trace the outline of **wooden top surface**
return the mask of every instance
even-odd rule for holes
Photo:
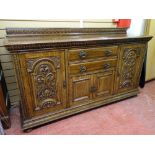
[[[152,37],[153,36],[130,36],[126,34],[126,28],[69,28],[18,28],[8,28],[6,31],[7,35],[5,41],[5,45],[8,50],[16,50],[29,49],[46,48],[61,47],[76,46],[84,44],[86,45],[95,44],[106,44],[110,43],[111,44],[115,44],[124,42],[145,42],[149,41]]]

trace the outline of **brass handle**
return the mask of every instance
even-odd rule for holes
[[[90,92],[96,92],[97,90],[98,89],[94,86],[93,85],[90,89]]]
[[[82,51],[79,53],[79,57],[82,59],[86,58],[87,54],[87,52],[83,51]]]
[[[108,50],[104,52],[106,56],[108,56],[112,55],[112,51]]]
[[[103,69],[108,69],[112,66],[109,64],[104,64],[103,67]]]
[[[83,73],[87,71],[87,70],[86,66],[80,66],[80,73]]]

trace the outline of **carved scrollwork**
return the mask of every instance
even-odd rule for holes
[[[122,65],[122,69],[121,73],[122,71],[120,82],[120,88],[123,88],[132,86],[133,82],[134,74],[135,76],[136,65],[137,59],[140,55],[140,48],[133,48],[135,49],[130,48],[126,48],[124,51],[123,55],[122,59],[123,57]]]
[[[35,95],[35,109],[33,110],[37,111],[42,109],[51,107],[56,105],[60,103],[57,102],[57,98],[56,77],[56,68],[57,70],[60,66],[59,58],[57,57],[51,57],[49,58],[44,58],[38,59],[40,58],[32,59],[31,59],[27,61],[28,67],[28,71],[31,75],[32,83],[33,87],[33,91]]]
[[[27,70],[28,72],[32,72],[34,67],[37,63],[45,61],[52,62],[57,69],[60,68],[60,58],[58,57],[49,57],[47,58],[43,58],[39,59],[41,58],[28,59],[27,62]]]
[[[133,49],[135,50],[131,49],[127,48],[128,49],[125,49],[123,57],[124,63],[129,66],[134,66],[136,62],[137,55],[136,51],[138,50]]]

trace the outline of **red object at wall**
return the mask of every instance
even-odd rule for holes
[[[113,22],[116,23],[118,28],[126,28],[130,27],[131,21],[131,19],[114,19]]]

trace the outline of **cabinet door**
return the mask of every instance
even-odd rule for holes
[[[91,94],[90,89],[92,85],[93,80],[91,75],[82,75],[84,76],[80,75],[82,76],[74,76],[70,77],[69,82],[69,99],[70,105],[82,104],[87,102],[91,100],[92,98],[92,92]]]
[[[114,71],[109,71],[102,73],[98,73],[95,75],[94,76],[94,86],[92,90],[94,93],[94,98],[104,98],[110,96],[108,95],[112,95],[113,91],[114,83]]]
[[[48,114],[46,113],[62,109],[67,106],[66,105],[66,92],[64,87],[63,89],[63,83],[65,79],[64,58],[64,52],[59,51],[57,52],[49,51],[51,52],[43,52],[37,53],[37,52],[29,54],[30,53],[20,55],[20,59],[22,78],[22,80],[21,78],[23,90],[22,94],[24,102],[24,106],[28,109],[27,112],[28,114],[29,112],[29,116],[34,116],[44,114]]]
[[[145,51],[145,45],[141,44],[136,44],[138,45],[127,45],[121,46],[119,56],[118,72],[117,81],[117,91],[120,92],[127,91],[138,87],[139,81],[140,76],[143,63]]]

